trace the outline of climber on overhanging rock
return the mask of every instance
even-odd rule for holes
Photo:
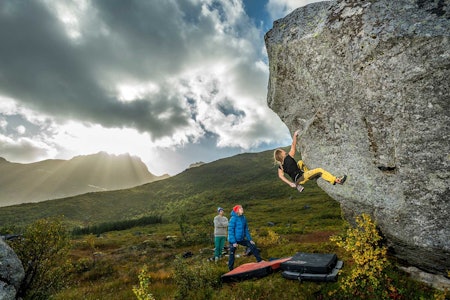
[[[302,192],[305,187],[301,186],[309,180],[320,177],[332,184],[343,184],[346,180],[347,176],[336,177],[322,168],[317,168],[309,170],[301,159],[297,163],[294,159],[296,150],[297,138],[300,132],[298,129],[294,134],[290,151],[288,153],[282,149],[276,149],[274,152],[274,160],[278,167],[278,174],[279,178],[293,188],[297,188],[298,192]],[[292,178],[292,182],[285,177],[285,172]]]

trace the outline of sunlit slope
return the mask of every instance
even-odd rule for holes
[[[89,193],[73,197],[47,201],[33,204],[25,204],[0,208],[0,226],[11,224],[24,224],[43,217],[64,215],[67,220],[74,224],[91,224],[128,219],[150,214],[159,214],[165,216],[167,205],[187,205],[190,214],[195,212],[197,208],[213,207],[218,204],[231,205],[251,200],[264,199],[276,199],[280,197],[300,197],[299,193],[283,184],[277,177],[277,171],[272,162],[272,150],[267,152],[242,154],[192,168],[170,178],[136,187],[117,191]],[[314,182],[309,192],[319,191]]]
[[[94,155],[78,156],[68,160],[48,160],[27,164],[12,163],[0,158],[0,206],[4,206],[30,202],[37,202],[52,199],[68,197],[91,192],[113,190],[132,187],[160,179],[150,173],[145,165],[139,158],[128,155],[111,155],[101,152]]]

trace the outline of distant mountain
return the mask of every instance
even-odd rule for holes
[[[0,157],[0,206],[5,206],[30,202],[38,202],[46,200],[69,197],[90,192],[115,190],[133,187],[169,177],[167,175],[158,177],[150,173],[144,163],[137,157],[128,154],[118,155],[112,155],[105,152],[100,152],[96,154],[75,157],[69,160],[46,160],[28,164],[12,163]]]

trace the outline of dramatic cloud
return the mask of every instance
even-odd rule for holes
[[[79,0],[56,1],[46,0],[21,1],[2,0],[0,7],[0,155],[12,161],[27,162],[47,158],[69,158],[74,155],[103,151],[118,153],[128,152],[142,157],[150,167],[150,171],[175,173],[181,171],[191,162],[201,160],[208,161],[243,151],[261,150],[289,143],[289,134],[286,128],[266,104],[268,70],[263,41],[264,30],[261,21],[249,17],[249,7],[239,0],[187,0],[141,1],[101,0],[97,1]],[[302,1],[280,1],[270,0],[265,6],[272,17],[301,5]],[[163,157],[167,162],[154,162]]]

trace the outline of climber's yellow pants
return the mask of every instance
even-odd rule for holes
[[[297,164],[300,169],[305,173],[301,176],[297,182],[297,184],[303,185],[303,184],[312,179],[319,177],[327,181],[331,184],[335,184],[336,177],[332,175],[332,174],[321,168],[318,168],[310,170],[308,169],[302,160],[299,160]]]

